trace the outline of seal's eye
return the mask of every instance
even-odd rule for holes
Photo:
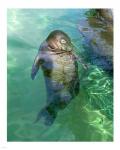
[[[66,40],[65,39],[61,39],[61,43],[64,44],[66,43]]]

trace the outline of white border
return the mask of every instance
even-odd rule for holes
[[[6,112],[7,108],[7,59],[6,61],[7,55],[7,38],[6,40],[7,35],[6,24],[7,26],[6,21],[6,10],[3,8],[1,8],[0,11],[0,18],[1,18],[0,20],[2,20],[0,24],[1,24],[0,27],[1,28],[0,31],[0,61],[1,59],[0,64],[0,91],[1,89],[0,96],[0,146],[2,142],[3,147],[6,143],[7,127],[7,113],[6,115],[7,111]]]
[[[107,149],[111,150],[116,149],[118,149],[119,145],[120,137],[120,40],[119,42],[120,38],[119,39],[120,33],[120,13],[119,8],[120,4],[114,1],[110,0],[43,0],[7,0],[9,1],[5,0],[0,2],[0,147],[3,148],[7,147],[9,149],[40,149],[72,149],[91,149],[96,150]],[[6,59],[7,57],[7,48],[6,41],[7,37],[6,18],[6,14],[7,8],[113,8],[114,10],[114,23],[115,21],[114,30],[115,28],[114,37],[114,119],[114,142],[61,142],[10,142],[6,142],[7,138],[7,122],[6,117],[7,111],[7,80],[6,82],[7,76],[7,71],[6,73],[7,63]]]
[[[114,5],[112,0],[109,0],[109,2],[104,0],[4,0],[4,6],[8,8],[112,8]]]

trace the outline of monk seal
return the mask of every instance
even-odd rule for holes
[[[65,33],[64,32],[59,30],[55,30],[50,33],[46,39],[41,45],[38,52],[33,64],[31,74],[31,78],[34,79],[39,69],[39,67],[41,67],[44,75],[46,85],[47,95],[47,105],[38,113],[37,118],[35,122],[39,121],[42,117],[44,120],[45,125],[51,125],[54,121],[57,115],[57,112],[62,109],[66,107],[75,96],[78,95],[79,91],[79,85],[78,66],[76,56],[73,51],[73,47],[74,47],[69,36]]]

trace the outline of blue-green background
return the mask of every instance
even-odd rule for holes
[[[59,29],[64,31],[71,37],[72,41],[76,47],[76,51],[83,54],[85,50],[82,45],[83,38],[80,34],[78,28],[79,20],[87,19],[87,16],[85,15],[86,9],[28,9],[8,9],[7,15],[8,35],[8,79],[8,141],[113,141],[113,123],[112,119],[113,91],[113,85],[112,77],[107,73],[100,68],[95,65],[91,65],[87,70],[84,70],[81,64],[79,64],[79,73],[81,86],[79,95],[74,99],[71,102],[65,109],[59,112],[57,117],[53,125],[49,127],[45,126],[41,121],[36,124],[32,123],[35,121],[37,113],[46,105],[46,92],[43,74],[41,70],[39,72],[35,80],[33,82],[30,77],[31,69],[35,56],[36,55],[41,42],[45,39],[52,30]]]

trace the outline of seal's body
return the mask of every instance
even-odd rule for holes
[[[53,122],[56,117],[58,110],[65,108],[66,105],[78,94],[79,90],[79,86],[78,67],[75,56],[73,53],[73,47],[71,43],[70,38],[64,32],[56,30],[51,33],[45,41],[41,44],[40,49],[37,55],[32,68],[32,71],[31,76],[33,80],[39,68],[40,65],[42,69],[44,74],[46,84],[47,94],[47,106],[40,111],[39,113],[36,121],[38,121],[43,116],[45,120],[45,124],[49,125],[53,123]]]

